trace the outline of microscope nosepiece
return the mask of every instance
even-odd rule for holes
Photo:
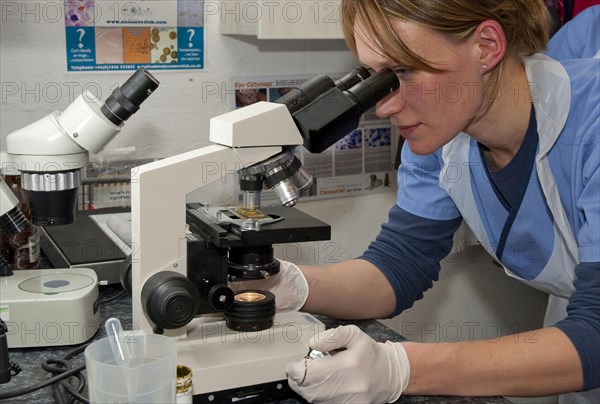
[[[313,182],[313,176],[305,170],[300,161],[289,149],[277,155],[268,160],[240,170],[240,187],[243,193],[245,209],[260,209],[260,193],[263,188],[263,183],[267,189],[271,189],[275,192],[283,206],[291,207],[295,205],[300,195],[300,191],[307,189]]]

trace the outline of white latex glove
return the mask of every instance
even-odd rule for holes
[[[407,354],[402,344],[390,342],[382,343],[376,342],[356,326],[348,325],[324,331],[313,337],[309,343],[310,348],[323,352],[328,352],[344,347],[348,349],[330,356],[314,359],[306,359],[289,364],[287,368],[288,381],[291,388],[310,402],[355,403],[387,403],[396,401],[407,387],[410,376],[410,366]]]
[[[275,295],[276,310],[291,310],[298,311],[303,307],[308,297],[309,290],[307,281],[300,269],[294,264],[290,262],[279,260],[280,264],[280,273],[271,276],[267,279],[238,281],[234,282],[229,282],[229,287],[235,292],[248,289],[256,289],[269,291]]]

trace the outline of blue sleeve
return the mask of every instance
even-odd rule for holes
[[[600,24],[600,6],[592,6],[584,10],[573,19],[560,28],[549,41],[546,54],[551,57],[557,60],[573,59],[578,58],[588,58],[596,56],[600,49],[600,33],[597,28]]]
[[[589,140],[581,143],[581,160],[585,162],[581,167],[581,177],[576,185],[577,199],[577,211],[580,222],[579,232],[577,234],[577,241],[579,248],[579,258],[581,262],[596,262],[600,261],[600,135],[600,120],[597,118],[590,132],[596,134],[591,136]]]
[[[433,281],[437,281],[440,268],[440,262],[451,250],[453,243],[453,236],[462,221],[461,217],[448,220],[434,220],[414,215],[394,205],[389,214],[389,221],[383,225],[379,234],[366,251],[360,258],[372,263],[384,274],[395,292],[396,302],[395,315],[412,306],[415,302],[423,297],[423,292],[432,287]]]
[[[575,284],[576,290],[570,299],[567,308],[567,317],[556,324],[557,328],[561,329],[570,339],[578,352],[582,364],[584,379],[584,391],[600,387],[600,262],[580,263],[575,270],[576,279]]]
[[[416,216],[436,220],[444,221],[460,217],[460,213],[452,200],[445,190],[440,187],[439,182],[440,171],[443,165],[441,154],[441,149],[434,153],[427,155],[417,155],[410,150],[407,141],[402,147],[401,164],[398,171],[398,186],[397,205],[404,210]]]

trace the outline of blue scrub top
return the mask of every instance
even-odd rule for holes
[[[548,154],[548,159],[567,218],[578,243],[580,262],[600,262],[600,108],[599,59],[581,59],[562,62],[571,80],[571,102],[569,116],[561,133]],[[502,262],[516,274],[526,279],[533,279],[544,267],[553,249],[552,216],[548,208],[534,169],[524,199],[507,241],[508,250],[504,252]],[[397,205],[402,209],[414,215],[436,220],[456,219],[460,214],[449,195],[439,186],[438,180],[443,162],[441,150],[427,156],[415,155],[405,143],[402,152],[402,162],[398,174],[399,187]],[[473,180],[472,189],[488,238],[494,247],[498,243],[508,213],[497,197],[484,169],[485,163],[482,159],[476,142],[471,140],[469,166]]]
[[[597,56],[600,49],[600,5],[590,7],[584,10],[572,20],[559,29],[551,39],[548,45],[546,54],[551,57],[557,60],[563,60],[577,58],[587,58]]]

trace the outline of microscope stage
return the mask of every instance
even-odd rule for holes
[[[267,206],[261,208],[261,212],[274,218],[279,219],[269,224],[260,226],[260,230],[247,230],[231,224],[225,220],[219,221],[215,212],[224,212],[230,208],[207,207],[196,203],[187,205],[187,221],[192,232],[200,234],[203,239],[207,240],[219,247],[241,247],[255,245],[264,245],[329,240],[331,236],[331,227],[327,224],[295,208],[279,206]]]

